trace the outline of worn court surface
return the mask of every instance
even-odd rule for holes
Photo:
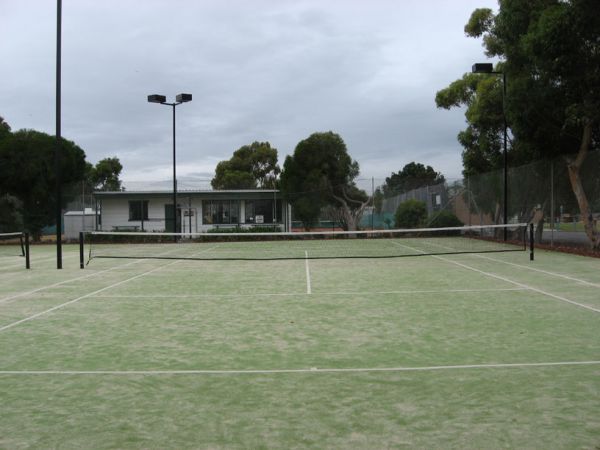
[[[26,272],[22,258],[0,258],[0,448],[554,448],[600,448],[600,260],[538,251],[532,264],[526,252],[385,259],[259,261],[93,260],[85,270],[79,270],[77,248],[65,247],[64,270],[55,270],[54,247],[32,246],[32,270]]]

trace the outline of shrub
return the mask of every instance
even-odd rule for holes
[[[395,214],[395,226],[398,228],[416,228],[424,224],[424,223],[427,218],[427,208],[424,202],[416,200],[407,200],[399,205]]]
[[[429,221],[429,227],[434,228],[457,227],[465,225],[459,220],[457,216],[450,211],[444,210],[435,213],[430,216]]]

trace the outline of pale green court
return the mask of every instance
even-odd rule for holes
[[[600,260],[538,251],[533,263],[526,252],[425,256],[408,258],[238,261],[95,259],[83,270],[78,270],[79,258],[76,247],[65,247],[64,271],[56,271],[53,246],[32,246],[32,270],[26,272],[19,258],[0,259],[0,448],[364,448],[595,448],[600,442]],[[283,243],[261,243],[275,254]]]

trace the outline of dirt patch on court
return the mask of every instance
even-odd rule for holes
[[[594,250],[586,247],[580,246],[574,246],[574,247],[558,245],[551,246],[547,244],[537,244],[534,246],[538,249],[546,250],[579,255],[591,257],[600,258],[600,250]]]

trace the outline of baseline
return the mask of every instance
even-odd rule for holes
[[[235,375],[258,374],[285,374],[350,373],[373,372],[400,372],[478,369],[530,368],[535,367],[585,366],[600,365],[600,360],[590,361],[569,361],[526,363],[502,363],[455,365],[404,367],[344,368],[319,368],[315,367],[300,369],[258,369],[236,370],[119,370],[83,370],[79,371],[59,370],[26,370],[0,371],[0,375],[111,375],[126,376],[181,375]]]
[[[136,299],[169,298],[178,299],[209,298],[213,297],[222,298],[233,297],[231,298],[246,297],[282,297],[301,296],[312,295],[306,292],[301,292],[297,293],[255,293],[233,294],[179,294],[175,295],[167,294],[153,294],[149,295],[135,294],[128,295],[118,294],[108,294],[95,296],[95,298],[129,298]],[[468,293],[495,292],[518,291],[525,291],[529,289],[522,287],[516,287],[514,288],[493,288],[471,289],[454,289],[432,290],[407,290],[385,291],[349,291],[327,292],[320,292],[316,295],[330,296],[349,295],[389,295],[393,294],[408,295],[421,294]]]

